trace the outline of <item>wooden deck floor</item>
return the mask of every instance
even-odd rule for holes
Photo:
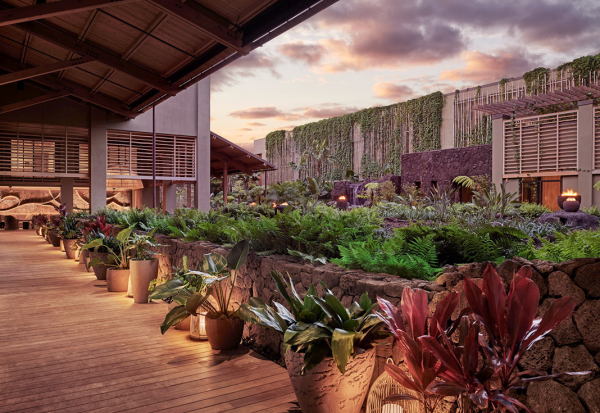
[[[163,302],[141,305],[135,304],[122,293],[107,293],[104,281],[99,281],[75,261],[66,259],[65,253],[49,245],[32,231],[0,232],[0,385],[0,412],[200,412],[209,413],[226,412],[263,413],[298,412],[293,391],[285,369],[243,348],[234,352],[213,351],[207,343],[190,341],[186,332],[172,330],[161,336],[159,327],[168,309]]]

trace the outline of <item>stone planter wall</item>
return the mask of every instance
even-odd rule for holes
[[[568,295],[575,297],[577,301],[577,314],[564,322],[548,337],[536,344],[520,362],[521,368],[558,372],[591,370],[592,374],[533,384],[515,395],[539,413],[561,412],[600,412],[600,259],[581,259],[558,264],[542,261],[529,262],[521,259],[505,260],[497,269],[498,273],[506,282],[507,289],[516,270],[524,265],[531,265],[534,271],[534,279],[541,291],[540,316],[546,310],[554,299]],[[347,270],[331,264],[314,266],[294,257],[284,256],[261,257],[251,253],[246,264],[240,272],[237,285],[232,299],[236,304],[245,303],[251,297],[258,297],[270,304],[273,298],[278,299],[275,285],[270,276],[270,271],[275,270],[291,276],[297,290],[302,296],[311,283],[316,284],[318,292],[322,293],[318,281],[323,280],[346,307],[366,290],[374,301],[377,294],[397,305],[399,301],[405,287],[425,289],[429,298],[431,313],[435,309],[435,305],[451,291],[463,292],[463,277],[473,278],[479,284],[487,263],[480,263],[449,267],[435,282],[402,279],[388,274],[367,273],[360,270]],[[205,253],[216,252],[226,256],[229,251],[221,246],[206,242],[187,242],[158,235],[157,240],[161,244],[159,260],[159,274],[164,276],[172,272],[172,266],[182,266],[184,256],[188,256],[188,266],[193,269],[200,263]],[[280,335],[270,330],[252,325],[246,325],[244,335],[254,340],[257,345],[270,349],[273,353],[281,354],[282,343]],[[377,346],[377,363],[373,380],[381,373],[386,359],[391,356],[398,364],[404,360],[396,344],[389,346]],[[455,402],[447,401],[439,412],[452,412],[456,410]],[[459,310],[466,306],[466,299],[462,296],[459,308],[453,317],[457,317]]]

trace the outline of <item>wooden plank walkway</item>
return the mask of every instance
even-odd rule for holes
[[[213,351],[207,342],[192,342],[185,331],[172,330],[161,336],[159,326],[167,311],[166,303],[136,304],[123,293],[107,293],[104,281],[99,281],[75,261],[66,259],[65,253],[51,246],[33,231],[0,231],[0,387],[0,412],[192,412],[215,413],[221,412],[268,413],[299,412],[287,373],[285,369],[242,347],[235,351]]]

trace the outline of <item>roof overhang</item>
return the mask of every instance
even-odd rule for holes
[[[0,85],[22,81],[30,82],[47,91],[48,95],[41,102],[64,96],[86,102],[127,118],[134,118],[148,109],[177,94],[333,4],[339,0],[188,0],[184,2],[177,0],[61,0],[32,5],[26,0],[0,0],[0,70]],[[29,101],[22,105],[35,105],[38,101]]]
[[[225,168],[228,174],[235,173],[245,173],[250,175],[257,172],[262,172],[276,170],[275,166],[267,161],[220,136],[212,132],[210,144],[211,148],[210,155],[210,162],[211,176],[218,177],[223,175]]]

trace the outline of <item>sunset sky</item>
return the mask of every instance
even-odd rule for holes
[[[251,149],[253,141],[276,129],[290,129],[295,126],[377,105],[386,105],[440,90],[446,92],[496,81],[504,77],[518,76],[538,66],[553,67],[577,57],[600,53],[600,1],[505,0],[489,1],[467,0],[341,0],[336,4],[212,76],[211,111],[211,130],[230,140]]]

